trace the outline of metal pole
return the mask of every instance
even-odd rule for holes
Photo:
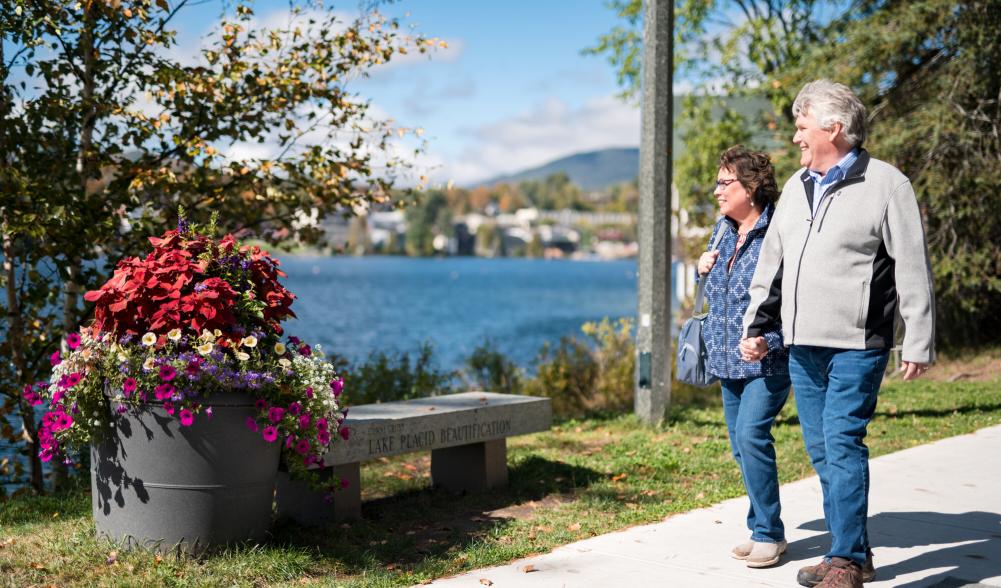
[[[645,0],[642,87],[642,121],[640,150],[638,235],[639,239],[637,352],[634,409],[638,417],[645,423],[658,423],[663,420],[670,402],[671,380],[671,220],[673,69],[673,0]]]

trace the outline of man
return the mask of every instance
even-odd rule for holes
[[[868,449],[864,443],[867,426],[875,411],[877,396],[894,336],[894,317],[898,307],[905,326],[902,356],[905,381],[920,376],[934,359],[934,298],[924,233],[914,192],[908,179],[895,167],[871,157],[862,146],[867,134],[865,108],[847,86],[819,79],[804,86],[792,106],[797,126],[793,141],[800,149],[802,169],[786,182],[769,231],[762,245],[759,263],[750,288],[751,303],[744,317],[743,359],[757,362],[768,350],[763,334],[781,320],[785,347],[790,347],[789,368],[805,444],[822,486],[825,521],[832,540],[830,551],[821,563],[801,569],[797,579],[803,586],[858,587],[875,576],[866,528],[869,483]]]

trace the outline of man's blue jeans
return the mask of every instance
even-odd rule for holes
[[[780,517],[781,511],[774,444],[771,428],[776,417],[786,401],[789,393],[790,380],[788,374],[742,379],[721,379],[724,412],[733,454],[739,466],[750,501],[747,524],[752,533],[751,539],[756,542],[775,543],[785,540],[784,527]]]
[[[863,566],[869,545],[866,526],[868,509],[869,474],[868,461],[869,451],[864,442],[868,425],[875,411],[878,392],[885,370],[889,354],[887,350],[851,350],[795,345],[791,347],[789,367],[805,446],[822,485],[824,516],[833,543],[826,557],[839,557],[852,560]]]

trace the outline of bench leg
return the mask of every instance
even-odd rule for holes
[[[324,498],[324,493],[312,490],[305,482],[290,480],[288,472],[279,472],[276,488],[276,496],[278,516],[290,518],[300,524],[307,526],[312,526],[361,518],[360,464],[355,463],[324,468],[320,474],[322,480],[329,480],[333,475],[348,482],[348,486],[334,492],[332,502],[327,502]]]
[[[506,438],[442,449],[432,449],[431,471],[433,486],[444,488],[452,492],[477,491],[507,486],[508,476],[506,457]]]

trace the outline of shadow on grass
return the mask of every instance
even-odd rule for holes
[[[290,522],[280,522],[274,529],[274,542],[314,550],[334,568],[341,572],[354,573],[390,565],[404,566],[442,557],[489,535],[493,529],[531,516],[539,507],[552,507],[567,501],[576,492],[608,476],[594,470],[534,456],[530,456],[510,466],[508,487],[487,492],[456,495],[440,489],[427,488],[410,490],[393,496],[362,503],[363,520],[312,528],[302,527]]]
[[[68,490],[42,496],[24,496],[16,497],[4,502],[0,502],[0,528],[17,525],[33,523],[47,524],[57,517],[63,520],[78,518],[91,515],[91,498],[90,493],[78,488],[73,488]]]

